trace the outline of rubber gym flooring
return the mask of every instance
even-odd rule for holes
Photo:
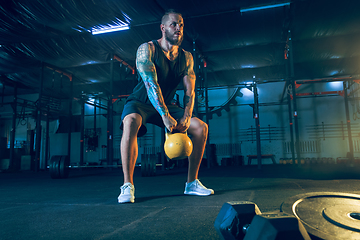
[[[339,165],[309,165],[300,167],[288,165],[264,165],[259,171],[256,164],[251,166],[201,168],[199,178],[205,186],[214,189],[215,195],[206,197],[190,196],[183,195],[186,178],[186,168],[180,168],[163,172],[159,171],[155,177],[142,177],[140,168],[135,169],[135,194],[136,198],[134,204],[118,204],[117,199],[119,188],[122,183],[122,169],[92,169],[72,170],[68,179],[51,179],[48,172],[32,172],[0,173],[0,240],[28,239],[35,239],[106,239],[147,239],[220,239],[214,227],[214,222],[223,204],[229,201],[251,201],[256,203],[262,212],[278,210],[280,206],[286,199],[295,195],[313,192],[338,192],[360,194],[359,167],[339,167]]]

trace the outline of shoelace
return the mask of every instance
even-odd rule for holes
[[[131,191],[131,185],[127,184],[129,185],[125,185],[121,186],[121,191],[123,192],[128,188],[130,188]]]
[[[198,179],[194,182],[197,182],[195,183],[196,187],[197,185],[203,187],[201,188],[207,189]]]

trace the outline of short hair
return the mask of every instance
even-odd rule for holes
[[[165,23],[167,20],[170,14],[176,14],[181,16],[182,18],[182,14],[173,9],[170,9],[166,11],[161,20],[161,24],[165,24]]]

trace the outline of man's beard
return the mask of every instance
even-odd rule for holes
[[[179,39],[175,39],[171,38],[175,35],[169,33],[168,31],[165,31],[165,38],[169,43],[173,45],[180,46],[183,40],[183,35],[181,35],[181,36]]]

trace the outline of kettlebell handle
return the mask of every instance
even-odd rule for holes
[[[181,133],[183,132],[180,132],[180,131],[176,129],[171,132],[169,132],[169,131],[165,126],[165,134],[166,140],[170,134]],[[187,137],[187,131],[186,131],[182,134],[185,134]]]

